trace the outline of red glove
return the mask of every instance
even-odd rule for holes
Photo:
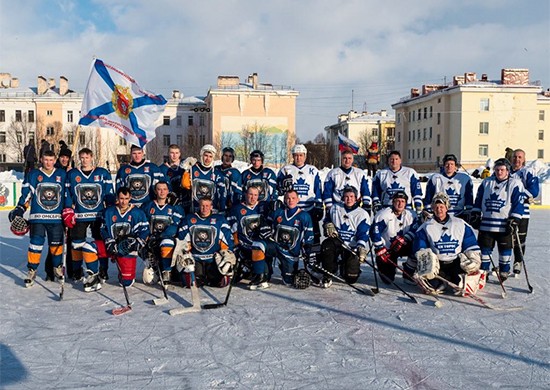
[[[407,243],[406,239],[402,236],[396,236],[390,246],[390,252],[395,253],[393,254],[398,254],[401,250]]]
[[[72,228],[75,226],[76,222],[75,214],[74,209],[70,208],[64,208],[62,212],[62,218],[64,225],[68,228]]]
[[[375,250],[376,256],[382,261],[388,263],[390,259],[390,254],[388,250],[384,247],[382,247],[380,248]]]

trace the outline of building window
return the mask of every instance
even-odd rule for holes
[[[46,131],[46,135],[49,136],[53,136],[54,134],[54,127],[52,126],[47,126]]]
[[[544,140],[544,130],[539,130],[538,133],[538,140]]]
[[[438,98],[438,103],[441,103],[441,98]]]
[[[489,99],[487,98],[484,98],[480,99],[480,111],[489,111]]]
[[[539,121],[544,121],[545,119],[545,111],[543,110],[539,110]]]
[[[28,122],[33,123],[34,123],[35,119],[34,115],[34,111],[33,110],[29,110],[28,113]]]
[[[411,150],[408,150],[408,158],[410,161],[411,157]]]
[[[73,121],[73,111],[67,111],[67,121],[68,123],[72,123]]]
[[[427,138],[427,130],[425,127],[423,130],[423,140],[426,140]]]
[[[201,134],[200,137],[200,141],[201,145],[204,145],[206,142],[206,136],[203,134]]]
[[[122,146],[126,146],[127,144],[127,143],[126,139],[125,139],[121,137],[119,139],[119,145]]]
[[[481,134],[488,135],[489,131],[489,123],[487,122],[480,122],[479,127],[479,134]]]
[[[421,138],[421,130],[419,129],[417,129],[417,138],[419,142]]]
[[[193,145],[195,140],[194,135],[190,134],[188,136],[188,141],[189,145]]]
[[[22,133],[21,131],[17,131],[16,134],[16,138],[18,143],[22,143],[23,141]]]
[[[400,112],[397,116],[397,122],[395,123],[400,124],[401,122],[401,115],[402,115]]]
[[[176,116],[176,125],[177,127],[181,127],[182,125],[182,119],[181,115],[177,115],[179,116]]]
[[[544,149],[538,149],[537,152],[537,158],[540,159],[544,159]]]
[[[420,159],[420,148],[418,148],[417,151],[416,156],[417,154],[417,159]]]
[[[486,144],[480,144],[479,147],[479,156],[484,157],[488,157],[489,154],[488,149],[488,145]]]
[[[416,131],[412,130],[412,141],[415,141],[415,132]]]
[[[86,134],[82,132],[79,135],[79,144],[81,145],[85,145],[86,141]]]
[[[422,151],[422,158],[425,159],[426,157],[426,148],[423,148]]]
[[[401,136],[400,138],[401,132],[398,132],[397,135],[397,142],[401,142]]]
[[[15,113],[15,121],[17,122],[21,122],[22,120],[22,114],[21,110],[16,110]]]
[[[70,146],[71,145],[74,143],[74,132],[72,131],[68,131],[67,134],[67,142]]]
[[[168,146],[171,144],[170,139],[170,135],[163,135],[163,146],[167,147]]]
[[[30,131],[29,134],[29,142],[30,142],[34,143],[35,141],[35,135],[34,131]]]
[[[423,112],[423,118],[426,119],[427,119],[427,107],[424,107]]]
[[[177,142],[176,143],[176,144],[181,146],[182,144],[182,136],[183,135],[180,134],[176,135]]]
[[[169,126],[170,124],[170,116],[163,116],[163,125],[165,126]]]
[[[0,162],[5,163],[6,161],[6,154],[0,154]]]
[[[202,113],[199,117],[199,126],[205,126],[205,115],[203,114]]]
[[[430,106],[429,109],[429,117],[432,118],[433,116],[433,106]]]
[[[0,122],[5,122],[5,110],[0,110]]]
[[[437,134],[437,139],[436,146],[440,146],[440,141],[441,139],[440,134]]]
[[[373,128],[372,131],[372,136],[374,137],[378,137],[378,130],[377,128]]]
[[[432,149],[433,148],[429,147],[429,157],[430,161],[432,157]]]
[[[429,139],[431,140],[432,139],[432,135],[433,131],[432,132],[432,127],[430,127],[429,130]]]
[[[51,110],[47,110],[46,113],[47,116],[52,116],[53,115],[53,111]]]
[[[6,143],[6,132],[4,131],[0,131],[0,143]]]
[[[188,117],[188,126],[192,126],[194,121],[193,122],[193,117],[194,116],[190,115]]]
[[[421,109],[418,109],[417,114],[417,120],[419,120],[420,122],[421,118]]]

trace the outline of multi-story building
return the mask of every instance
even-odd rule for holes
[[[338,123],[325,127],[330,153],[330,160],[333,165],[338,165],[340,156],[338,149],[339,144],[338,137],[339,133],[354,141],[360,148],[359,155],[355,161],[361,164],[365,154],[372,142],[378,142],[381,155],[381,161],[385,161],[385,157],[389,151],[394,149],[395,118],[392,114],[388,115],[386,109],[379,112],[374,112],[370,113],[366,112],[358,113],[355,111],[350,111],[346,114],[342,114],[338,116]]]
[[[258,76],[256,72],[248,77],[245,83],[241,83],[238,76],[219,76],[215,87],[210,88],[205,100],[210,113],[208,126],[211,132],[211,137],[206,140],[217,146],[229,146],[235,149],[237,158],[247,161],[251,151],[257,149],[264,151],[266,163],[272,165],[281,165],[287,161],[289,147],[294,143],[296,131],[295,125],[296,119],[296,99],[299,93],[290,87],[259,83]]]
[[[456,155],[465,168],[478,167],[485,164],[489,158],[496,159],[504,156],[506,148],[525,150],[527,159],[541,159],[546,162],[550,159],[550,143],[548,135],[550,131],[550,92],[542,92],[542,87],[536,83],[530,83],[528,69],[502,69],[500,80],[489,80],[485,73],[479,80],[475,73],[466,73],[462,76],[455,76],[450,85],[424,85],[421,90],[413,88],[410,95],[392,105],[396,112],[396,126],[395,147],[402,153],[403,163],[420,171],[433,171],[439,166],[445,154],[452,153]]]

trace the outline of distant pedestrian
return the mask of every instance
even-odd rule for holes
[[[52,145],[47,141],[44,139],[41,140],[41,141],[39,153],[39,158],[43,158],[42,157],[45,151],[53,151]]]
[[[34,169],[37,159],[36,150],[33,139],[31,139],[28,144],[24,147],[23,153],[25,164],[25,168],[24,170],[25,176],[33,169]]]

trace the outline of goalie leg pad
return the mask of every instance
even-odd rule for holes
[[[464,286],[462,295],[465,296],[471,295],[475,295],[480,288],[481,290],[484,286],[484,277],[482,282],[482,277],[485,274],[478,270],[477,272],[464,275]]]
[[[343,264],[343,271],[342,275],[346,282],[351,284],[356,283],[361,273],[360,267],[360,263],[358,257],[353,255],[348,255],[350,256],[345,256]]]

